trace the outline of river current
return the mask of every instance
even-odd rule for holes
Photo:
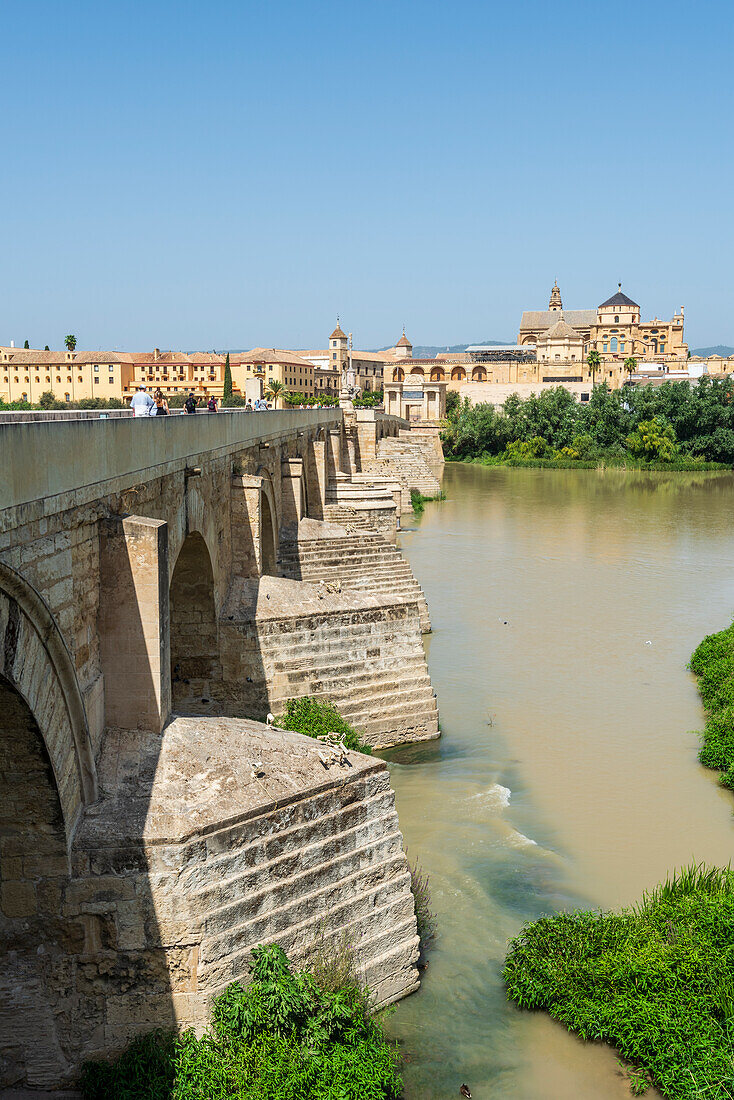
[[[692,860],[726,865],[734,854],[734,800],[696,760],[703,714],[687,661],[702,636],[727,626],[734,615],[734,476],[508,469],[447,464],[444,476],[445,502],[431,503],[399,540],[427,596],[434,632],[426,641],[429,665],[440,708],[442,739],[391,753],[390,767],[406,846],[429,875],[439,931],[419,993],[399,1004],[387,1026],[406,1056],[407,1100],[449,1100],[465,1081],[477,1100],[624,1100],[631,1092],[612,1049],[579,1041],[541,1013],[521,1012],[507,1002],[500,975],[507,944],[526,920],[567,907],[606,908],[633,904],[669,872]]]

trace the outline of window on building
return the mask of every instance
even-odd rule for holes
[[[95,364],[94,366],[94,370],[95,372],[99,372],[99,364]]]
[[[110,372],[114,372],[114,365],[110,364],[108,368]]]
[[[109,377],[108,380],[108,384],[114,384],[114,379],[113,377]]]
[[[335,360],[336,360],[337,356],[336,357],[336,352],[333,352],[332,355],[332,359]]]
[[[665,342],[661,341],[659,350],[661,354],[665,352]]]
[[[40,380],[39,376],[36,376],[35,378],[35,382],[38,383],[40,382]]]
[[[94,384],[98,384],[99,382],[99,378],[97,377],[95,377],[93,381],[94,381]]]
[[[603,351],[604,353],[608,352],[608,345],[609,344],[605,343],[603,345]]]
[[[46,376],[46,379],[45,379],[48,384],[49,382],[50,384],[51,378],[50,376]]]
[[[58,376],[56,378],[57,383],[59,383],[61,382],[61,378],[62,377]]]
[[[624,353],[625,349],[625,341],[620,341],[620,352]]]
[[[589,400],[589,393],[587,392],[582,392],[580,396],[581,403],[582,402],[588,402]]]
[[[65,393],[64,398],[66,402],[70,402],[71,398],[69,393]]]
[[[615,316],[614,318],[614,322],[615,324],[619,324],[619,316]]]
[[[27,392],[23,392],[21,396],[21,400],[25,402],[27,402],[28,398]]]
[[[71,382],[72,381],[72,377],[71,376],[67,376],[67,382]]]
[[[613,337],[610,342],[610,352],[616,353],[618,349],[618,341],[616,337]]]
[[[83,377],[82,376],[78,376],[78,382],[82,383],[81,382],[83,381]]]

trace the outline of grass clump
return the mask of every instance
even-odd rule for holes
[[[420,940],[420,947],[423,952],[432,944],[436,937],[438,928],[436,916],[431,906],[431,892],[429,875],[425,872],[417,861],[413,862],[409,858],[408,862],[411,878],[411,889],[414,899],[418,935]]]
[[[525,1009],[542,1009],[585,1040],[603,1041],[614,1045],[629,1064],[632,1089],[639,1094],[649,1080],[670,1100],[730,1100],[734,1095],[734,871],[692,865],[644,897],[639,907],[616,914],[577,912],[548,917],[529,923],[510,945],[503,973],[509,998]]]
[[[356,730],[343,719],[333,703],[321,701],[309,695],[295,699],[287,700],[285,714],[276,719],[276,725],[282,728],[316,738],[326,734],[337,734],[347,749],[361,752],[368,755],[372,753],[371,746],[361,741]]]
[[[424,510],[425,504],[429,502],[445,500],[447,496],[443,490],[434,495],[425,495],[415,489],[411,489],[410,492],[412,509],[416,515],[421,514]]]
[[[706,725],[702,735],[703,745],[698,758],[704,766],[722,771],[721,783],[734,790],[734,623],[727,629],[705,637],[693,654],[689,667],[698,678],[698,686],[706,714]]]
[[[246,988],[236,981],[215,1001],[211,1026],[199,1041],[191,1030],[176,1038],[159,1033],[134,1042],[114,1064],[87,1064],[81,1083],[85,1100],[226,1100],[398,1100],[402,1087],[397,1050],[386,1039],[378,1022],[370,1017],[365,1006],[365,994],[354,984],[330,992],[322,989],[309,969],[294,974],[283,951],[276,946],[260,946],[252,952],[252,981]],[[153,1092],[148,1074],[152,1067],[157,1074]]]

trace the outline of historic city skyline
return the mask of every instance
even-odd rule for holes
[[[618,281],[644,295],[649,315],[664,315],[680,297],[687,307],[690,345],[734,343],[728,259],[734,244],[728,189],[733,146],[726,139],[728,86],[705,75],[727,71],[730,36],[727,9],[717,1],[695,12],[660,4],[622,5],[612,21],[605,10],[572,3],[498,8],[471,2],[440,8],[276,4],[261,6],[220,3],[198,10],[160,1],[147,5],[61,7],[36,3],[6,6],[2,23],[6,51],[2,135],[6,166],[1,187],[7,222],[3,253],[11,257],[0,292],[0,341],[58,346],[70,330],[89,348],[256,346],[271,332],[284,347],[310,346],[319,339],[323,316],[360,317],[359,346],[384,347],[405,322],[415,338],[435,345],[514,336],[518,304],[544,300],[555,277],[569,301],[602,300]],[[629,45],[654,40],[644,54]]]

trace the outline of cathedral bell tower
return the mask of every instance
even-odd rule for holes
[[[563,308],[560,290],[556,281],[554,281],[554,285],[551,292],[549,304],[549,310],[555,312],[561,312]]]
[[[330,360],[330,366],[338,370],[340,378],[343,370],[345,370],[348,364],[348,336],[341,330],[339,318],[337,315],[337,324],[335,329],[329,338]]]

